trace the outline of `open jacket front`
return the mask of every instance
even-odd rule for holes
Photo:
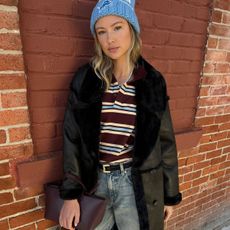
[[[181,194],[178,187],[178,165],[176,145],[168,103],[168,99],[165,80],[162,75],[140,56],[137,64],[145,68],[146,74],[144,77],[136,81],[136,103],[137,107],[135,138],[134,147],[132,173],[132,177],[141,230],[162,230],[164,223],[163,211],[164,205],[173,205],[178,204],[181,200]],[[98,156],[99,148],[100,120],[104,87],[102,80],[98,78],[90,64],[86,64],[79,69],[72,80],[64,122],[64,173],[70,173],[79,177],[89,191],[96,185],[99,159]],[[82,185],[68,178],[64,179],[60,193],[63,199],[72,199],[79,198],[83,191]]]

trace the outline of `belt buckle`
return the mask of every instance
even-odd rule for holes
[[[106,170],[105,166],[106,167],[111,165],[108,164],[102,164],[102,171],[105,173],[111,173],[111,171],[110,170]]]

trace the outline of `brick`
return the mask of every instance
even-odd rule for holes
[[[9,170],[9,163],[4,163],[0,164],[0,176],[4,176],[9,175],[10,171]]]
[[[5,71],[9,70],[22,71],[24,70],[23,58],[21,54],[17,55],[0,55],[1,62],[0,65],[0,71]]]
[[[0,34],[0,49],[9,50],[21,50],[22,48],[20,35],[16,34],[12,34],[8,33],[6,34]]]
[[[225,115],[225,114],[221,116],[216,116],[215,121],[216,124],[229,122],[230,120],[230,115],[228,114]]]
[[[220,23],[222,18],[222,12],[220,11],[214,10],[212,14],[212,22],[215,22]]]
[[[57,223],[54,222],[49,220],[44,220],[37,222],[37,230],[42,230],[47,229],[52,227],[57,226]]]
[[[209,135],[205,136],[202,136],[200,139],[199,143],[200,145],[204,144],[211,143],[211,136]]]
[[[223,149],[223,154],[228,153],[230,153],[230,146],[228,147]],[[230,160],[230,156],[228,156],[228,160]]]
[[[24,144],[8,146],[0,147],[0,160],[11,159],[17,158],[20,157],[28,157],[32,155],[33,153],[33,147],[31,143],[29,144]]]
[[[195,120],[196,124],[200,126],[203,125],[210,125],[214,124],[215,118],[216,117],[205,117],[201,118],[198,118]]]
[[[199,178],[201,174],[201,170],[199,171],[194,172],[184,175],[184,179],[183,182],[190,181],[195,180],[193,179]]]
[[[208,48],[216,48],[217,47],[218,39],[209,37],[208,40]]]
[[[220,131],[229,130],[230,128],[230,122],[226,123],[228,122],[225,123],[220,125],[219,128]]]
[[[223,51],[216,51],[210,50],[207,52],[206,59],[207,61],[216,62],[225,62],[227,58],[227,52]]]
[[[214,8],[219,8],[220,9],[229,11],[230,9],[229,1],[227,0],[228,1],[224,0],[220,0],[218,1],[214,1],[214,6],[213,4]]]
[[[1,94],[2,106],[4,108],[8,108],[19,107],[26,106],[27,104],[26,92],[19,92],[15,93],[7,93]]]
[[[8,178],[0,178],[0,190],[11,189],[15,187],[16,185],[16,184],[15,180],[11,177],[6,177]],[[1,213],[0,215],[1,217]]]
[[[213,63],[205,63],[204,65],[203,72],[206,73],[214,73],[215,68],[215,64]]]
[[[207,161],[200,162],[194,165],[194,171],[202,169],[208,167],[210,164],[211,166],[211,160],[207,160]]]
[[[212,174],[210,174],[210,180],[213,180],[217,178],[222,177],[225,173],[225,172],[223,169],[222,171],[216,172]]]
[[[180,183],[180,187],[179,185],[181,191],[184,191],[191,188],[192,182],[190,181],[184,183]]]
[[[230,65],[227,63],[218,63],[215,65],[215,69],[214,72],[217,73],[229,73],[230,71]]]
[[[219,106],[217,107],[213,106],[206,109],[206,115],[215,115],[224,114],[225,107],[223,106]],[[218,131],[218,130],[219,129],[215,130]]]
[[[210,87],[203,87],[201,88],[200,89],[200,97],[204,96],[208,96],[209,95]]]
[[[211,135],[211,139],[214,143],[214,141],[218,141],[224,139],[228,138],[227,137],[227,133],[229,132],[219,132],[220,133],[213,134]],[[221,131],[221,129],[219,130]]]
[[[193,180],[192,185],[193,186],[197,186],[202,184],[208,181],[209,176],[204,176],[206,177],[202,177],[198,179]]]
[[[37,196],[43,193],[43,185],[35,185],[32,187],[25,187],[19,188],[15,190],[14,191],[14,195],[16,200],[26,199],[27,198]]]
[[[212,75],[214,76],[206,76],[202,78],[202,85],[221,85],[230,84],[230,77],[226,76],[218,76]]]
[[[218,98],[219,97],[211,97],[207,98],[200,98],[199,101],[199,106],[208,106],[217,105],[218,103],[217,104]]]
[[[13,202],[13,197],[12,193],[8,192],[4,192],[6,193],[0,193],[0,205],[1,205]],[[0,228],[1,230],[2,228],[0,226]],[[1,223],[0,225],[1,226]]]
[[[75,52],[76,54],[74,55],[85,56],[90,56],[92,54],[92,50],[94,50],[94,43],[90,40],[91,41],[85,40],[79,40],[79,38],[76,42],[76,48]]]
[[[58,55],[69,55],[67,56],[73,55],[75,47],[74,44],[74,40],[69,38],[58,37],[52,36],[45,36],[43,33],[42,35],[38,34],[28,34],[28,35],[24,37],[23,41],[25,44],[25,51],[29,53],[29,52],[33,52],[36,51],[36,53],[45,53],[49,54],[52,53]]]
[[[25,214],[15,217],[11,218],[10,219],[9,221],[11,229],[12,228],[15,228],[26,224],[32,222],[34,222],[40,220],[44,218],[44,214],[43,210],[34,210],[36,211],[29,212]]]
[[[216,149],[217,143],[210,143],[202,145],[201,145],[199,149],[200,152],[204,152],[214,150]]]
[[[38,75],[34,73],[32,73],[31,72],[30,77],[28,80],[28,84],[30,85],[30,89],[31,91],[44,90],[68,90],[70,82],[73,76],[73,74],[66,74],[65,76],[58,74],[52,75],[43,73],[39,73]]]
[[[34,143],[34,147],[37,154],[42,154],[50,152],[58,151],[62,149],[63,145],[63,138],[61,137],[55,137],[57,138],[47,139],[40,139],[35,141]]]
[[[228,37],[230,36],[230,32],[228,27],[224,25],[220,25],[213,24],[211,25],[209,31],[211,36],[212,35],[219,36]]]
[[[17,228],[17,230],[36,230],[36,228],[35,224],[31,224],[21,227]]]
[[[227,170],[230,166],[230,160],[229,158],[226,162],[220,163],[220,168],[222,169],[226,169],[226,172],[228,171]],[[227,173],[226,173],[226,174],[227,174]]]
[[[206,153],[206,159],[207,159],[216,158],[214,157],[220,156],[222,151],[220,150],[216,150],[211,152]]]
[[[0,144],[2,144],[6,143],[7,138],[6,135],[6,131],[4,130],[0,130]]]
[[[226,159],[226,155],[222,156],[217,158],[211,159],[211,165],[219,164],[220,163],[225,161]]]
[[[204,171],[202,172],[202,176],[207,175],[208,175],[219,170],[219,165],[211,165],[213,166],[208,166],[210,167],[205,168],[201,171]]]
[[[57,92],[52,91],[48,92],[40,91],[30,92],[30,104],[34,107],[32,108],[43,107],[62,107],[66,105],[67,99],[69,92],[64,91],[64,92],[57,91]]]
[[[9,216],[20,213],[20,212],[27,211],[36,207],[36,204],[35,199],[30,199],[28,200],[17,202],[10,204],[4,205],[0,207],[0,218],[8,217]]]
[[[37,123],[54,122],[58,121],[62,121],[64,117],[65,108],[37,108],[32,110],[32,119],[35,124]]]
[[[31,139],[30,132],[30,128],[28,127],[20,127],[18,128],[13,128],[9,129],[9,136],[10,142],[15,142],[25,140]]]
[[[9,227],[7,219],[5,220],[0,221],[0,229],[9,229]]]
[[[225,95],[226,94],[227,86],[212,86],[210,89],[210,95]]]
[[[23,28],[25,32],[34,33],[38,31],[48,31],[50,35],[51,34],[58,36],[62,36],[63,34],[68,37],[76,37],[76,36],[92,38],[90,31],[89,21],[85,20],[78,20],[73,18],[67,17],[50,17],[50,15],[38,15],[31,13],[27,12],[21,16],[21,20],[23,21]]]
[[[25,76],[20,74],[11,74],[7,75],[1,74],[0,77],[0,90],[18,89],[26,89],[26,85]]]
[[[41,12],[44,14],[56,14],[70,16],[73,14],[73,3],[71,2],[65,2],[65,3],[61,0],[51,0],[48,2],[44,2],[42,1],[38,3],[36,0],[31,0],[27,3],[26,1],[26,4],[22,4],[21,6],[24,11],[31,12],[35,11],[37,12]],[[55,8],[54,6],[55,4]]]
[[[200,21],[196,20],[188,19],[184,19],[184,22],[182,28],[182,32],[191,32],[197,34],[204,34],[206,33],[207,23],[207,22]]]
[[[198,187],[194,187],[188,190],[184,191],[182,196],[184,197],[182,198],[185,198],[198,193],[199,191],[199,187],[197,186]]]
[[[221,49],[230,50],[230,40],[222,39],[219,40],[218,49]]]
[[[74,57],[63,56],[59,57],[46,55],[36,54],[28,54],[26,59],[28,66],[29,71],[43,72],[50,73],[55,73],[72,72],[75,70],[75,66],[79,59]]]
[[[13,6],[17,6],[18,1],[16,0],[0,0],[0,4],[4,5]]]
[[[205,155],[203,154],[195,156],[193,156],[188,158],[186,162],[186,165],[195,164],[193,163],[200,162],[205,159]]]
[[[230,22],[230,18],[229,14],[225,13],[223,13],[223,22],[224,24],[228,24],[229,26]]]
[[[41,124],[33,125],[32,128],[33,138],[39,139],[46,138],[51,138],[56,136],[56,131],[55,124],[51,123],[44,123],[46,124]]]
[[[18,28],[18,14],[15,12],[8,12],[0,11],[0,17],[1,19],[0,24],[0,28],[5,28],[11,30],[19,29]]]
[[[221,148],[230,146],[230,139],[226,140],[223,140],[218,142],[218,146],[216,147]]]
[[[25,123],[29,122],[28,113],[28,111],[24,109],[19,109],[15,110],[12,110],[0,111],[0,126],[4,126],[17,125],[21,123]]]

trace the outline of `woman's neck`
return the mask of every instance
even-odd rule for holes
[[[128,65],[128,63],[124,61],[114,61],[114,69],[113,73],[115,77],[119,84],[122,84],[127,81],[130,76],[130,75],[133,70],[133,66]]]

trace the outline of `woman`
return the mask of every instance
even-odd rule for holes
[[[64,173],[70,173],[80,178],[89,191],[98,184],[96,194],[109,200],[102,222],[97,226],[96,230],[109,230],[115,225],[120,230],[162,230],[164,223],[172,213],[172,205],[178,204],[181,200],[181,195],[178,188],[178,167],[176,146],[168,103],[168,99],[165,81],[162,75],[140,56],[141,43],[139,35],[140,30],[137,18],[134,10],[135,0],[99,0],[92,12],[90,24],[91,31],[94,37],[96,53],[91,62],[79,68],[73,79],[64,121]],[[77,226],[80,216],[80,207],[77,199],[81,196],[83,190],[81,185],[67,177],[63,182],[60,194],[65,201],[60,214],[60,225],[68,229],[74,229],[72,223]]]

